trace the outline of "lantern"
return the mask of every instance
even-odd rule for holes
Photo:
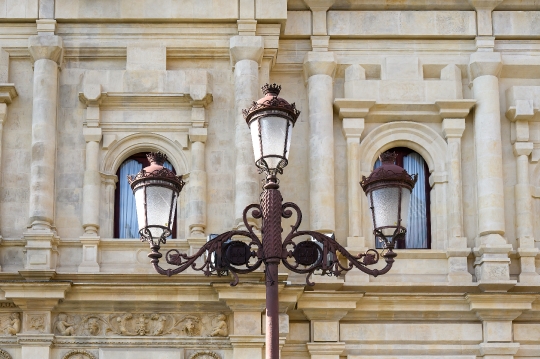
[[[371,211],[373,222],[374,233],[377,238],[382,241],[386,248],[394,248],[396,241],[405,237],[406,231],[410,199],[412,191],[417,180],[417,174],[411,176],[401,167],[394,164],[396,157],[396,153],[384,153],[380,155],[382,166],[374,170],[367,178],[364,175],[360,184],[366,194]]]
[[[157,152],[146,154],[151,165],[141,170],[136,176],[128,176],[128,181],[134,193],[139,227],[139,232],[141,239],[152,243],[152,245],[159,245],[160,241],[164,243],[166,238],[171,235],[177,200],[180,193],[185,183],[182,180],[182,176],[176,176],[172,171],[162,166],[167,159],[165,154]]]
[[[281,86],[274,84],[271,85],[267,84],[261,88],[265,96],[253,104],[251,108],[243,110],[244,117],[250,129],[256,166],[262,171],[274,176],[278,173],[283,173],[283,168],[287,166],[292,134],[292,129],[300,113],[296,108],[294,103],[290,104],[285,100],[278,97]]]

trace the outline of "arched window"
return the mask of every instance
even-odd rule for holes
[[[127,180],[127,176],[137,174],[143,168],[150,165],[146,157],[146,152],[133,155],[126,159],[120,166],[116,174],[118,177],[118,184],[115,191],[114,238],[139,238],[137,216],[134,197],[130,186]],[[176,238],[176,230],[177,222],[175,213],[172,231],[172,238]],[[167,160],[163,166],[175,172],[175,170]]]
[[[417,174],[418,178],[417,182],[412,192],[410,204],[406,238],[402,241],[397,242],[395,247],[399,249],[408,248],[412,249],[427,248],[431,248],[430,198],[429,170],[427,165],[421,155],[408,148],[401,147],[397,147],[386,151],[397,153],[396,164],[402,167],[410,174]],[[381,165],[378,159],[374,167],[375,169]],[[380,247],[379,242],[376,247]]]

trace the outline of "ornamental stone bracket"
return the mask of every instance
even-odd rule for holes
[[[340,320],[350,312],[357,308],[357,303],[364,295],[357,292],[351,292],[349,293],[340,291],[338,295],[333,291],[315,291],[304,293],[298,301],[297,308],[303,312],[310,321],[311,331],[311,342],[325,342],[331,344],[337,344],[340,340]]]
[[[520,349],[520,343],[514,343],[514,328],[513,321],[517,318],[524,312],[532,309],[532,303],[537,299],[537,295],[505,294],[468,294],[466,297],[471,309],[482,322],[483,328],[483,341],[480,345],[480,354],[485,358],[496,358],[506,355],[511,358]]]

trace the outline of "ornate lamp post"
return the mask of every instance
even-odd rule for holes
[[[307,274],[306,283],[312,286],[311,275],[318,270],[325,274],[338,276],[354,267],[370,275],[376,276],[388,273],[396,256],[393,250],[395,241],[406,234],[406,222],[401,218],[406,218],[410,196],[417,177],[412,177],[402,168],[393,164],[393,158],[387,156],[382,158],[383,165],[362,181],[361,185],[369,198],[374,224],[374,235],[385,245],[382,252],[372,249],[357,255],[352,255],[335,240],[319,232],[298,230],[302,219],[301,209],[295,204],[290,202],[283,203],[277,176],[287,166],[292,130],[300,113],[294,105],[278,97],[281,87],[275,84],[263,86],[264,97],[253,104],[251,108],[243,111],[246,121],[250,128],[257,168],[267,175],[259,204],[251,204],[244,209],[243,218],[246,230],[226,231],[208,242],[192,257],[173,248],[165,253],[165,261],[176,268],[164,269],[159,266],[161,244],[165,244],[171,230],[171,224],[178,195],[184,185],[181,176],[177,177],[161,165],[167,157],[159,153],[149,155],[150,165],[134,177],[128,178],[135,195],[141,240],[149,242],[151,249],[151,262],[158,273],[170,276],[184,271],[189,268],[202,272],[206,275],[221,274],[228,270],[233,276],[232,286],[239,282],[238,274],[248,273],[257,270],[264,262],[266,281],[266,359],[279,359],[278,266],[281,262],[292,272]],[[281,218],[291,218],[294,211],[297,220],[288,234],[282,241]],[[262,219],[262,241],[254,232],[246,217],[250,212],[252,217]],[[382,256],[387,265],[381,269],[371,269],[367,267],[377,263]],[[204,260],[201,265],[196,262],[201,256]],[[237,240],[240,237],[247,237],[248,241]]]

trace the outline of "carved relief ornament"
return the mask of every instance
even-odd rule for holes
[[[227,316],[223,313],[211,314],[188,314],[142,313],[91,314],[86,315],[59,313],[53,321],[54,334],[62,336],[109,336],[113,335],[124,336],[165,336],[188,337],[224,337],[228,336]]]
[[[11,355],[5,351],[1,349],[0,350],[0,359],[12,359]]]

